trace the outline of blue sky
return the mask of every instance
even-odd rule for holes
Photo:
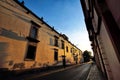
[[[88,33],[87,33],[84,21],[84,18],[80,2],[80,0],[24,0],[25,4],[26,8],[27,7],[37,15],[37,16],[42,17],[43,17],[45,22],[47,22],[50,26],[54,26],[54,27],[59,33],[63,33],[67,35],[68,36],[70,41],[83,51],[86,50],[87,50],[91,51],[90,43],[88,37]],[[21,1],[23,0],[18,0]]]

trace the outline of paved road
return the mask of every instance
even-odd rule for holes
[[[34,78],[30,77],[27,79],[24,80],[86,80],[87,76],[88,75],[91,64],[82,64],[84,65],[80,65],[66,70],[57,72],[50,74],[38,77],[40,76],[38,75],[37,74],[35,78],[35,75]]]

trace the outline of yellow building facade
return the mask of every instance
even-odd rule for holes
[[[66,35],[58,33],[55,29],[50,26],[45,22],[44,22],[42,18],[40,18],[34,14],[34,13],[24,6],[24,4],[19,2],[16,0],[0,0],[0,68],[6,68],[10,70],[17,70],[22,69],[35,68],[44,67],[49,65],[50,66],[54,65],[60,62],[62,62],[63,58],[63,56],[66,56],[66,62],[73,64],[80,61],[82,58],[82,51],[79,49],[69,41]]]

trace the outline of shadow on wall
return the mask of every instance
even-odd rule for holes
[[[8,37],[9,38],[17,40],[25,41],[25,36],[21,34],[23,33],[20,33],[19,35],[16,33],[9,30],[3,29],[5,28],[0,28],[0,36]]]
[[[9,66],[9,67],[13,65],[13,60],[11,60],[10,56],[11,54],[9,50],[10,45],[9,42],[5,42],[4,40],[0,40],[0,68],[4,68],[5,65],[6,67]],[[5,28],[0,28],[0,37],[3,37],[1,36],[8,38],[16,40],[25,41],[26,40],[24,36],[23,35],[19,35],[16,33],[9,30],[3,29]]]
[[[6,42],[0,42],[0,68],[4,66],[2,65],[9,62],[10,61],[6,61],[7,57],[9,56],[8,51],[9,44]]]

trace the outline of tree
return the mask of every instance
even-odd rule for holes
[[[85,50],[83,53],[84,62],[89,62],[91,58],[92,58],[91,53],[90,51]]]

